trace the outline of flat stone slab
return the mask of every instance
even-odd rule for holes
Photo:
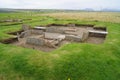
[[[105,36],[109,33],[108,32],[104,31],[99,31],[93,30],[89,30],[89,35],[95,37],[107,37]]]
[[[63,33],[61,34],[65,33],[65,30],[61,29],[62,28],[52,27],[48,27],[47,29],[46,27],[46,32],[53,33]]]
[[[46,27],[35,27],[34,29],[42,30],[46,30]]]
[[[65,37],[66,36],[58,33],[49,33],[45,32],[44,37],[47,39],[64,39]]]
[[[43,33],[43,31],[41,30],[32,30],[32,34],[42,35]]]
[[[90,33],[94,33],[101,34],[108,34],[108,32],[104,31],[99,31],[93,30],[89,30]]]

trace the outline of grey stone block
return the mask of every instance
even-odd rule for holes
[[[23,30],[25,31],[30,29],[30,26],[25,24],[23,24],[22,27]]]
[[[30,30],[26,30],[28,31],[24,31],[24,37],[27,37],[31,35],[32,33],[32,31]]]
[[[88,39],[89,33],[88,31],[84,32],[83,31],[82,41],[84,41]]]

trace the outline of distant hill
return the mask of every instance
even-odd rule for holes
[[[13,9],[1,8],[0,7],[0,12],[13,12]]]
[[[41,13],[48,12],[78,12],[85,11],[90,12],[97,11],[110,12],[120,12],[120,10],[111,9],[107,9],[95,10],[91,8],[87,8],[79,10],[74,10],[70,9],[72,10],[68,9],[70,10],[66,9],[18,9],[4,8],[0,8],[0,13],[5,12],[43,12]]]
[[[77,12],[82,10],[74,10],[60,9],[14,9],[4,8],[0,8],[0,12]]]
[[[105,8],[107,9],[103,9],[100,11],[111,12],[120,12],[120,9],[109,9]]]
[[[85,11],[92,11],[90,12],[95,11],[94,9],[90,8],[86,8],[82,10]]]

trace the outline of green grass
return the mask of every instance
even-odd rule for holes
[[[23,22],[29,24],[33,27],[37,25],[44,25],[53,23],[64,24],[70,23],[85,24],[89,24],[102,25],[107,26],[107,29],[109,33],[104,43],[98,45],[94,44],[80,43],[78,44],[74,43],[61,46],[61,47],[54,51],[46,53],[41,51],[24,48],[8,44],[4,44],[0,43],[0,80],[68,80],[69,77],[72,80],[120,80],[120,23],[101,22],[89,21],[85,21],[64,19],[60,19],[56,20],[56,18],[49,17],[43,16],[32,16],[32,21],[29,21]],[[0,26],[0,40],[12,37],[12,36],[5,33],[9,32],[16,31],[20,29],[21,27],[21,23],[17,25]],[[14,17],[18,15],[18,14],[3,14],[2,15],[8,16]],[[20,12],[19,15],[23,16],[24,15]],[[31,16],[27,15],[29,16],[27,16],[23,18],[28,18]],[[1,16],[1,14],[0,17],[4,18],[4,16]],[[19,17],[22,18],[24,17]]]

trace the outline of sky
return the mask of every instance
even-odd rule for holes
[[[113,9],[119,9],[120,11],[120,0],[0,0],[0,8],[12,8],[27,9],[82,9],[91,8],[95,10],[106,9],[106,8]]]

